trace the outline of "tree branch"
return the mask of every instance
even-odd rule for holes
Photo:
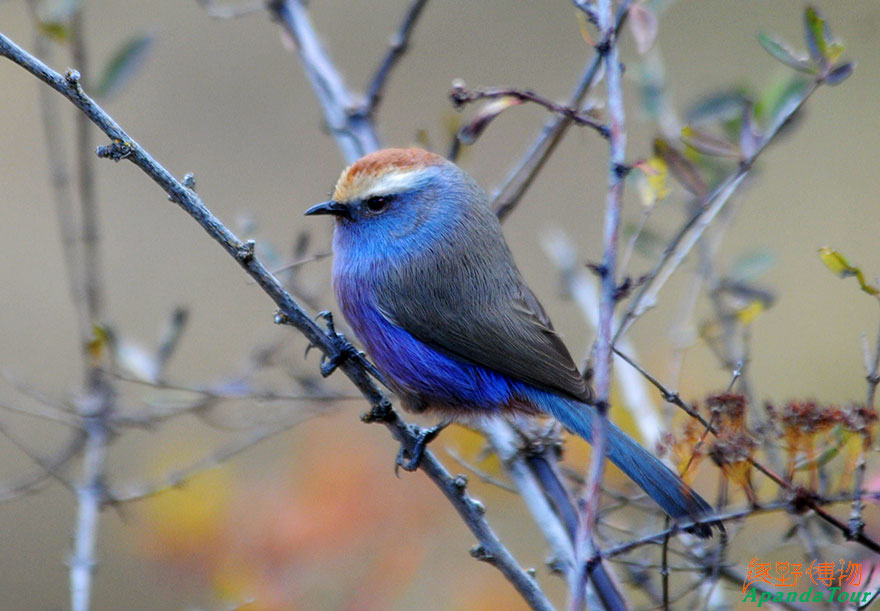
[[[594,547],[594,531],[598,517],[599,494],[604,471],[607,435],[607,412],[610,402],[612,379],[612,327],[618,291],[617,278],[618,245],[626,163],[626,129],[622,87],[622,72],[617,41],[613,4],[611,0],[597,0],[598,25],[602,38],[597,50],[604,58],[605,64],[610,133],[609,181],[603,234],[604,248],[600,272],[601,288],[594,365],[594,381],[597,401],[593,419],[593,447],[587,483],[581,502],[582,509],[580,525],[576,544],[578,581],[572,597],[572,610],[582,609],[589,561]],[[628,10],[629,0],[621,3],[621,11]]]
[[[188,214],[229,254],[238,262],[280,309],[275,322],[293,325],[329,359],[337,361],[339,367],[359,389],[373,408],[364,419],[383,423],[398,441],[411,447],[419,440],[417,428],[402,421],[391,407],[391,402],[372,380],[365,365],[359,359],[342,358],[343,348],[337,335],[326,333],[297,303],[255,255],[253,241],[243,242],[209,211],[197,194],[177,180],[131,137],[82,90],[78,73],[72,69],[63,77],[23,50],[5,36],[0,33],[0,53],[55,89],[89,117],[112,141],[111,145],[98,147],[98,156],[118,161],[126,159],[141,169],[168,194],[170,200],[177,204]],[[533,609],[551,610],[552,606],[534,579],[519,566],[484,518],[482,506],[465,492],[463,478],[453,478],[431,452],[425,450],[419,468],[423,470],[451,502],[479,542],[474,555],[499,569]],[[106,499],[105,491],[93,485],[82,488],[80,527],[88,535],[89,524],[94,524],[100,505],[97,499]],[[106,442],[106,431],[96,429],[89,434],[95,445],[86,447],[84,472],[90,472],[98,461],[97,449],[99,442]],[[76,575],[84,575],[90,566],[77,567]],[[101,422],[96,419],[85,423],[89,426]]]
[[[491,196],[490,203],[496,214],[502,221],[513,211],[540,171],[572,123],[570,119],[564,116],[559,116],[546,124],[535,141],[505,181]],[[585,69],[570,98],[567,106],[575,108],[580,107],[598,74],[602,63],[602,55],[596,52]],[[618,32],[627,18],[628,11],[618,10],[615,27]]]
[[[635,320],[656,303],[656,296],[669,278],[709,225],[733,195],[758,158],[775,139],[784,125],[805,103],[818,87],[821,81],[813,81],[802,96],[773,126],[768,134],[762,138],[752,155],[741,162],[737,170],[698,203],[696,214],[684,224],[665,251],[661,259],[650,273],[627,308],[614,335],[613,341],[616,342],[628,329]]]
[[[358,112],[358,106],[320,41],[312,25],[302,0],[269,0],[267,6],[270,12],[280,23],[295,45],[305,72],[322,108],[328,127],[347,163],[351,163],[368,153],[380,149],[379,140],[372,122],[366,115]]]
[[[368,89],[366,106],[364,111],[368,117],[374,117],[383,96],[383,91],[391,72],[408,49],[409,41],[415,26],[428,0],[414,0],[410,5],[398,30],[390,39],[388,51],[382,61]]]

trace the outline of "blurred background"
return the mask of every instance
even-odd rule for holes
[[[299,422],[174,491],[103,512],[93,608],[219,608],[256,599],[256,608],[496,609],[523,606],[497,571],[466,554],[474,539],[423,474],[392,474],[397,447],[383,427],[360,424],[364,401],[276,402],[245,400],[217,405],[210,417],[184,416],[116,438],[110,452],[109,480],[137,488],[233,445],[249,427]],[[194,0],[84,1],[84,25],[93,72],[98,72],[126,41],[145,33],[153,40],[136,77],[104,105],[119,123],[177,178],[193,171],[204,203],[241,236],[255,238],[264,256],[280,265],[295,258],[293,245],[310,236],[300,256],[329,250],[330,223],[301,217],[307,206],[324,199],[344,165],[301,68],[264,12],[229,21],[212,20]],[[874,159],[880,149],[880,5],[870,0],[817,3],[858,69],[843,86],[821,89],[809,102],[800,125],[763,156],[749,186],[741,192],[717,259],[722,271],[743,264],[776,301],[750,325],[750,388],[758,400],[861,401],[865,392],[861,336],[877,337],[878,303],[824,269],[816,249],[834,245],[872,278],[880,273],[878,182]],[[302,358],[306,343],[296,332],[273,326],[274,305],[210,239],[135,167],[101,160],[96,169],[107,324],[136,364],[138,350],[151,351],[175,307],[188,308],[188,323],[165,377],[181,388],[233,382],[254,364],[254,349],[282,344],[259,382],[281,393],[292,388],[292,377],[317,380],[318,353]],[[82,370],[75,318],[49,183],[45,140],[38,113],[37,81],[6,60],[0,62],[0,285],[0,371],[0,405],[34,413],[70,401],[80,387]],[[436,0],[428,4],[406,55],[388,84],[377,122],[385,145],[425,144],[444,154],[461,115],[453,112],[447,94],[455,77],[475,86],[516,86],[564,101],[591,55],[570,2]],[[646,75],[663,73],[662,100],[676,116],[707,95],[736,87],[760,94],[789,73],[756,42],[758,32],[774,33],[803,50],[801,2],[678,0],[660,10],[659,34],[652,53],[639,57],[628,32],[621,43],[627,70],[628,158],[647,159],[658,128],[645,97]],[[608,146],[592,132],[572,129],[504,228],[518,263],[577,359],[594,339],[543,246],[562,227],[583,261],[599,261]],[[68,489],[51,480],[34,493],[0,505],[0,606],[6,609],[58,609],[68,607],[67,566],[76,507]],[[699,331],[713,314],[705,296],[685,323],[677,319],[695,267],[687,262],[660,295],[659,303],[628,334],[644,366],[691,401],[725,388],[730,378]],[[360,91],[371,78],[408,4],[405,0],[312,0],[309,9],[317,29],[351,88]],[[505,111],[459,161],[490,191],[500,184],[549,116],[542,108],[523,106]],[[553,601],[565,601],[565,585],[545,569],[546,547],[516,496],[472,478],[474,493],[487,504],[489,520],[524,566],[533,566]],[[42,456],[53,456],[68,438],[64,425],[3,409],[1,428]],[[194,394],[120,382],[121,406],[131,411],[192,401]],[[329,258],[303,266],[296,281],[315,309],[336,308],[328,284]],[[0,1],[0,31],[30,50],[36,35],[24,1]],[[475,434],[458,428],[445,432],[434,447],[453,472],[465,471],[443,448],[477,460],[481,442]],[[7,437],[0,440],[0,485],[9,486],[37,468]],[[685,217],[680,191],[658,206],[647,227],[667,241]],[[72,157],[73,108],[59,103],[64,155]],[[636,276],[649,270],[654,252],[637,248],[629,272]],[[628,188],[626,225],[637,223],[642,213],[635,188]],[[742,543],[733,556],[741,570],[761,550]],[[707,465],[697,485],[711,499],[717,477]],[[53,68],[73,66],[65,47],[55,44]],[[345,396],[356,393],[340,374],[325,383]],[[586,448],[571,442],[570,463],[586,466]],[[779,536],[787,521],[764,517],[763,527]]]

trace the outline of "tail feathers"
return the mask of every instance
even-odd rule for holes
[[[703,538],[711,537],[711,524],[723,530],[721,523],[711,521],[714,510],[707,502],[682,481],[678,476],[651,453],[609,421],[606,427],[607,435],[606,456],[653,499],[673,519],[681,520],[710,518],[703,523],[696,524],[687,530]],[[544,411],[558,420],[567,428],[592,444],[592,422],[595,411],[592,406],[556,395],[546,396],[540,404]]]

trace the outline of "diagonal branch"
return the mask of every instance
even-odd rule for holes
[[[736,191],[758,158],[775,139],[794,114],[802,107],[819,86],[819,80],[812,82],[796,103],[790,106],[785,114],[776,121],[768,134],[764,136],[752,155],[741,162],[738,168],[713,191],[702,199],[698,204],[696,214],[684,224],[665,251],[663,255],[625,311],[612,340],[616,342],[628,329],[635,320],[655,304],[657,295],[666,282],[707,228]]]
[[[428,0],[414,0],[407,11],[398,31],[390,38],[388,51],[382,61],[368,89],[366,105],[364,111],[368,117],[374,117],[382,98],[384,88],[391,72],[408,49],[409,40],[416,24]]]
[[[572,120],[564,116],[559,116],[546,124],[531,147],[505,181],[492,195],[490,202],[498,217],[502,221],[512,212],[545,164],[565,133],[572,124]],[[598,75],[602,64],[602,56],[597,52],[589,63],[571,95],[567,106],[576,108],[580,107]],[[615,27],[618,32],[627,18],[628,11],[618,10]]]
[[[271,0],[266,4],[270,12],[280,23],[295,45],[305,72],[322,108],[327,125],[347,163],[351,163],[364,155],[380,148],[378,136],[370,119],[362,113],[357,112],[358,106],[316,34],[302,0]]]
[[[82,89],[78,72],[71,70],[62,76],[19,47],[7,37],[0,33],[0,55],[7,57],[60,93],[79,109],[112,140],[112,145],[98,147],[98,156],[118,161],[126,159],[141,169],[168,194],[170,200],[177,204],[188,214],[231,256],[238,262],[280,309],[276,322],[293,325],[317,348],[339,367],[363,394],[373,407],[364,420],[380,422],[388,428],[396,440],[411,448],[420,440],[418,428],[403,422],[391,407],[391,402],[370,377],[367,367],[360,359],[342,357],[344,351],[337,336],[326,333],[297,303],[255,255],[253,241],[243,242],[210,212],[198,196],[174,177],[120,127],[118,123],[94,102]],[[465,478],[451,476],[431,452],[425,451],[419,466],[448,498],[480,544],[472,551],[476,557],[487,561],[500,570],[533,609],[551,610],[552,606],[532,576],[520,567],[486,521],[482,505],[465,492]],[[87,446],[85,457],[86,462],[94,458]],[[84,505],[96,513],[99,505]],[[296,6],[302,8],[299,2],[291,2]],[[107,499],[102,490],[101,499]]]

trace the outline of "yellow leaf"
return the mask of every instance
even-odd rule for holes
[[[745,325],[751,324],[757,317],[761,313],[765,310],[765,305],[762,301],[755,299],[746,306],[738,310],[736,314],[737,317],[740,322]]]
[[[823,263],[834,273],[843,278],[850,276],[855,274],[855,269],[849,263],[844,256],[837,251],[829,247],[824,247],[819,249],[819,256]]]
[[[93,364],[97,364],[101,360],[106,349],[109,343],[109,335],[106,329],[95,322],[92,327],[92,336],[88,342],[87,347],[90,357],[92,358]]]
[[[828,46],[827,51],[827,58],[830,64],[834,64],[843,54],[845,50],[845,46],[837,42],[833,42]]]
[[[59,22],[51,22],[37,21],[37,27],[41,33],[59,43],[64,43],[68,40],[70,31],[67,24]]]
[[[819,256],[823,263],[834,273],[842,278],[855,276],[860,286],[861,290],[872,296],[880,296],[880,290],[875,285],[868,284],[861,269],[855,266],[851,265],[845,257],[835,249],[828,247],[819,248]]]
[[[668,182],[669,172],[669,168],[666,162],[662,157],[654,156],[645,161],[636,163],[635,167],[642,171],[641,179],[638,182],[638,188],[641,200],[644,206],[648,207],[652,206],[658,201],[665,199],[670,194],[670,188]]]

